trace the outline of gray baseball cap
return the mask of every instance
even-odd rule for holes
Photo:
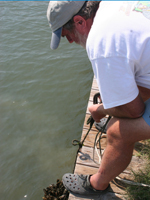
[[[47,13],[47,18],[50,26],[52,30],[52,34],[51,43],[50,45],[51,49],[56,49],[59,45],[61,37],[62,29],[63,25],[65,25],[82,7],[85,2],[86,1],[50,1],[48,6]]]

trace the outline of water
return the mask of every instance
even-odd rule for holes
[[[84,117],[93,76],[92,70],[85,51],[79,46],[75,44],[69,44],[64,37],[61,41],[59,49],[54,51],[50,50],[50,43],[51,31],[47,21],[46,14],[48,2],[0,2],[0,200],[40,200],[44,196],[43,189],[52,183],[56,183],[56,178],[61,178],[64,173],[68,172],[72,172],[76,151],[76,147],[72,146],[71,141],[74,139],[80,139]]]

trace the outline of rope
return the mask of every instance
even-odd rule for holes
[[[97,142],[99,142],[99,148],[100,154],[97,156],[103,158],[102,157],[102,151],[100,141],[103,137],[103,134],[106,127],[111,118],[111,116],[109,116],[106,122],[103,127],[102,127],[100,131],[98,131],[98,133],[96,135],[94,143],[93,154],[93,159],[94,161],[94,156],[95,150],[95,148],[98,154],[97,146],[96,148],[97,145]],[[97,138],[99,134],[100,132],[100,135],[98,139]],[[101,160],[100,158],[98,159]]]
[[[79,146],[77,150],[76,156],[73,169],[73,174],[74,172],[75,166],[77,157],[79,152],[80,152],[80,150],[84,144],[84,142],[88,135],[94,123],[94,120],[91,115],[87,121],[87,124],[90,124],[90,126],[85,136],[81,142],[80,141],[75,139],[72,141],[72,145],[75,146],[79,145]]]
[[[117,176],[116,179],[130,185],[133,185],[146,187],[150,187],[150,185],[145,184],[132,181],[120,178],[121,177]]]

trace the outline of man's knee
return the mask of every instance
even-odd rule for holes
[[[127,144],[131,144],[134,142],[130,141],[130,140],[128,136],[128,134],[126,130],[125,125],[127,123],[123,122],[123,119],[117,118],[112,118],[108,124],[107,129],[107,139],[108,143],[115,143],[119,142],[121,145],[121,143],[124,144],[122,143]]]
[[[119,139],[118,130],[117,120],[113,118],[109,121],[109,122],[107,126],[107,138],[108,142],[113,142],[115,140]]]

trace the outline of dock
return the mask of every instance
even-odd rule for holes
[[[118,177],[122,179],[120,180],[116,179],[111,182],[110,185],[111,187],[109,191],[104,195],[83,197],[84,196],[69,194],[69,200],[90,200],[88,199],[95,200],[125,200],[127,195],[125,191],[126,185],[123,181],[123,180],[127,180],[132,181],[133,179],[132,170],[136,170],[141,168],[142,164],[142,160],[137,155],[136,157],[138,150],[138,146],[140,146],[140,141],[135,147],[131,163],[130,164]],[[83,145],[81,149],[77,156],[77,158],[75,162],[75,166],[74,173],[77,174],[93,174],[97,172],[99,167],[99,164],[95,163],[93,160],[93,149],[95,137],[98,132],[94,125],[93,126],[90,132],[84,142],[84,147]],[[92,85],[89,99],[88,103],[84,122],[83,127],[81,138],[81,142],[82,141],[86,134],[89,128],[89,125],[87,125],[87,120],[90,116],[90,114],[88,110],[88,106],[92,104],[93,104],[93,96],[97,93],[99,92],[95,77],[94,79],[93,77],[93,81]],[[107,143],[107,137],[101,140],[101,145],[102,151],[104,151]],[[94,152],[94,160],[99,163],[99,158],[95,151]]]

